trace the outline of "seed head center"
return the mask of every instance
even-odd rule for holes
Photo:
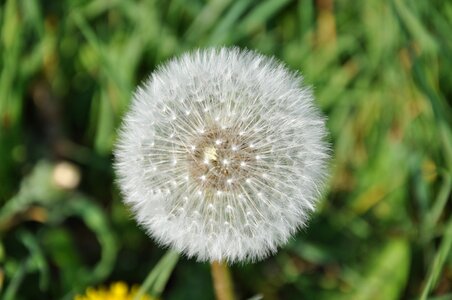
[[[241,181],[249,177],[250,169],[251,165],[256,162],[255,155],[256,149],[247,145],[247,137],[230,128],[223,129],[214,127],[195,139],[193,142],[194,146],[192,151],[189,151],[189,164],[190,174],[193,180],[204,190],[211,192],[220,192],[237,190]]]

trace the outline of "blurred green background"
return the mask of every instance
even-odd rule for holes
[[[112,169],[112,150],[117,128],[135,87],[162,62],[187,50],[216,45],[238,45],[276,56],[294,70],[299,70],[314,87],[318,105],[327,116],[334,156],[329,188],[310,224],[274,256],[259,263],[233,266],[232,271],[237,295],[241,300],[257,295],[271,299],[452,299],[452,207],[450,199],[452,162],[451,109],[447,99],[452,99],[452,1],[429,0],[374,0],[356,1],[334,0],[211,0],[152,0],[132,1],[110,0],[70,0],[66,1],[8,0],[0,3],[0,299],[71,299],[89,287],[121,280],[131,284],[141,284],[152,269],[161,283],[150,292],[164,299],[213,299],[213,292],[208,265],[181,258],[175,267],[154,267],[165,252],[138,228],[121,201]]]

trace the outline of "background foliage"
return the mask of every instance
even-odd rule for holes
[[[452,299],[452,223],[450,194],[452,161],[451,110],[447,100],[452,98],[452,1],[371,0],[361,1],[329,0],[211,0],[145,0],[141,1],[95,0],[42,1],[34,0],[5,0],[0,6],[0,299],[70,299],[88,287],[119,280],[133,284],[142,282],[164,254],[136,225],[123,205],[114,182],[111,151],[118,125],[136,85],[163,61],[190,49],[215,45],[238,45],[276,56],[294,70],[299,70],[314,87],[319,106],[327,114],[334,154],[330,187],[308,229],[301,232],[275,256],[255,264],[233,266],[232,270],[237,293],[241,300],[260,293],[266,299]],[[180,258],[161,297],[168,299],[211,299],[213,295],[208,265]],[[159,296],[171,269],[166,261],[160,261],[151,277],[160,279],[160,285],[150,291]]]

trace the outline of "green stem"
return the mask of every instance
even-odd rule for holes
[[[137,293],[134,297],[134,300],[141,300],[146,293],[150,291],[153,296],[160,296],[161,292],[162,292],[165,285],[177,262],[179,257],[178,253],[172,251],[168,251],[160,260],[157,264],[149,273],[145,280],[140,287]]]
[[[433,263],[429,271],[428,277],[420,298],[422,300],[426,300],[430,292],[435,286],[442,271],[444,265],[452,247],[452,216],[448,222],[446,226],[442,241],[436,254],[434,258]]]

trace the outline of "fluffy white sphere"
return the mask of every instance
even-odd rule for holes
[[[314,108],[312,90],[302,85],[302,77],[290,71],[274,60],[250,51],[243,51],[236,48],[221,48],[195,51],[172,60],[161,67],[137,90],[121,128],[115,152],[115,166],[125,201],[133,211],[138,222],[160,243],[201,261],[224,261],[232,262],[261,259],[274,252],[300,227],[304,226],[319,197],[326,178],[326,163],[328,159],[328,146],[324,139],[326,135],[325,122],[318,109]]]

